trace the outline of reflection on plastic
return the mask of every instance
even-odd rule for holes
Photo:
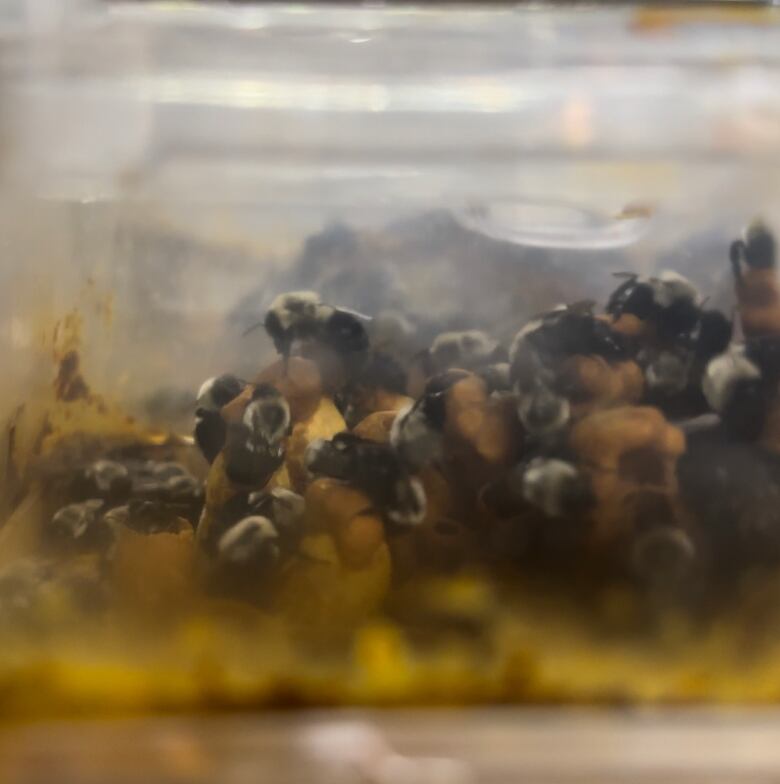
[[[512,197],[493,200],[488,203],[472,202],[455,215],[464,227],[495,239],[531,247],[589,250],[612,249],[627,247],[639,241],[648,230],[653,211],[649,206],[628,206],[614,216],[561,201],[536,200]]]
[[[397,753],[377,727],[367,722],[349,721],[317,724],[305,728],[301,734],[301,741],[304,752],[316,765],[322,782],[337,784],[350,784],[354,782],[362,784],[468,784],[473,781],[473,776],[465,763],[452,758],[442,757],[410,757]]]

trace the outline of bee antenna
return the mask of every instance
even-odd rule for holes
[[[729,255],[735,279],[740,280],[742,276],[742,263],[745,259],[746,245],[744,241],[739,239],[731,243],[729,250]]]
[[[637,273],[632,272],[628,271],[619,271],[611,273],[613,277],[623,279],[635,279],[638,277]]]
[[[264,325],[265,321],[260,321],[255,323],[246,329],[242,333],[242,337],[245,337],[260,327]]]

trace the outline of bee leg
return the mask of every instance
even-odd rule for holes
[[[745,256],[746,247],[744,241],[740,240],[736,240],[731,243],[729,254],[730,260],[735,279],[738,283],[742,278],[742,266]]]

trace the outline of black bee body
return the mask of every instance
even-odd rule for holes
[[[278,352],[285,360],[296,353],[327,365],[329,358],[322,356],[323,351],[334,353],[344,365],[342,374],[348,378],[354,375],[365,360],[369,347],[369,338],[365,325],[366,317],[348,310],[323,303],[317,293],[309,291],[283,293],[274,299],[262,323]],[[255,324],[245,334],[260,326]]]
[[[744,239],[735,240],[731,245],[729,251],[730,259],[736,280],[740,280],[742,276],[743,266],[753,269],[774,269],[776,262],[776,241],[771,231],[758,220],[747,228]]]
[[[780,374],[780,337],[772,335],[749,337],[742,345],[733,347],[728,351],[714,358],[707,366],[702,385],[704,394],[712,409],[719,414],[726,430],[733,436],[746,440],[752,440],[758,437],[763,430],[771,403],[776,398]]]
[[[767,376],[751,356],[749,347],[744,345],[735,347],[713,359],[707,366],[702,383],[703,393],[712,410],[719,414],[726,431],[740,440],[753,440],[759,436],[765,424],[770,403],[776,391],[776,382],[772,381],[772,366],[767,366]],[[762,346],[762,351],[767,353],[766,347]]]
[[[258,514],[243,518],[225,530],[214,544],[206,572],[207,584],[210,590],[217,594],[231,597],[261,606],[266,606],[270,600],[269,583],[278,574],[284,560],[283,548],[278,531],[271,520]]]
[[[527,334],[527,341],[546,365],[576,355],[593,355],[616,361],[627,358],[631,352],[624,337],[613,331],[608,323],[595,317],[592,311],[583,310],[573,306],[550,312],[542,317],[540,326]]]
[[[224,446],[227,434],[227,427],[220,414],[220,410],[242,392],[246,384],[230,373],[206,380],[198,393],[194,436],[195,442],[208,462],[212,463]]]
[[[138,533],[146,534],[169,533],[177,533],[181,527],[180,520],[185,517],[189,510],[182,505],[168,503],[160,498],[133,498],[125,505],[113,508],[106,513],[106,520],[116,526],[124,526]]]
[[[43,530],[44,542],[56,549],[67,552],[106,552],[115,541],[115,530],[105,518],[104,514],[106,510],[105,502],[101,499],[90,499],[82,502],[69,504],[56,511]]]
[[[569,357],[579,355],[602,357],[608,361],[619,361],[631,358],[635,348],[625,337],[614,331],[606,321],[595,317],[590,301],[569,306],[559,306],[526,325],[515,337],[510,350],[509,379],[518,398],[518,414],[528,432],[547,436],[563,427],[569,420],[569,402],[557,390],[558,371],[562,361]]]
[[[436,430],[442,430],[445,424],[446,414],[446,395],[452,386],[469,377],[470,373],[456,369],[452,369],[432,377],[427,383],[422,397],[419,402],[420,408],[426,419]]]
[[[353,384],[361,376],[370,356],[370,344],[363,317],[350,311],[327,306],[318,329],[313,337],[300,343],[300,354],[316,362],[322,375],[325,386],[335,393]]]
[[[573,464],[560,459],[538,457],[531,460],[521,468],[520,474],[519,491],[525,501],[540,509],[547,517],[554,518],[575,517],[580,515],[592,505],[593,499],[590,488],[585,478]]]
[[[291,558],[300,554],[300,545],[304,532],[304,499],[296,494],[279,488],[269,491],[252,492],[248,490],[237,494],[220,509],[218,516],[209,528],[207,537],[200,537],[199,544],[207,557],[205,574],[208,587],[214,592],[265,606],[271,598],[268,590],[269,584]]]
[[[553,442],[569,423],[571,415],[571,407],[567,398],[559,394],[539,378],[535,383],[529,386],[525,385],[516,389],[518,417],[528,435],[542,446]]]
[[[708,411],[707,402],[702,392],[702,378],[708,362],[727,349],[732,337],[732,323],[723,314],[715,310],[701,310],[696,325],[692,331],[664,342],[661,347],[649,347],[639,352],[637,359],[646,376],[645,402],[658,407],[669,417],[676,419],[696,417]]]
[[[658,277],[642,278],[636,275],[631,275],[613,292],[607,303],[606,312],[615,318],[627,313],[636,316],[640,321],[653,323],[661,340],[673,340],[694,330],[699,320],[698,293],[690,282],[678,274],[670,271],[663,271]]]
[[[748,338],[745,342],[745,356],[757,366],[761,372],[762,378],[772,385],[780,381],[780,336],[772,335],[764,335]]]
[[[416,471],[435,461],[441,459],[443,434],[446,418],[446,394],[453,385],[470,376],[467,371],[452,369],[432,377],[426,385],[422,395],[413,405],[399,412],[393,424],[390,439],[392,445],[402,460],[412,471]]]
[[[368,350],[369,346],[369,338],[362,317],[350,311],[336,308],[331,308],[320,327],[318,335],[328,346],[342,356],[359,354]]]
[[[441,333],[434,339],[429,350],[431,365],[435,372],[443,372],[452,368],[466,369],[475,371],[493,362],[501,361],[506,359],[506,349],[484,332],[480,330],[463,330]]]
[[[289,555],[297,552],[298,546],[303,535],[303,527],[305,507],[304,500],[300,495],[281,488],[275,488],[269,491],[245,491],[237,493],[220,509],[217,518],[209,529],[208,539],[201,539],[200,544],[212,555],[216,553],[218,544],[222,536],[244,519],[250,517],[261,517],[269,520],[273,525],[276,532],[275,542],[278,546],[280,555]]]
[[[281,555],[278,532],[270,519],[260,516],[250,516],[243,519],[230,528],[221,536],[217,546],[218,558],[238,570],[242,567],[249,567],[250,571],[255,573],[276,563]]]
[[[654,300],[652,287],[641,282],[638,276],[630,275],[618,286],[608,299],[605,310],[609,314],[617,318],[625,313],[631,314],[643,321],[649,320],[658,312]]]
[[[218,412],[204,411],[199,409],[196,413],[196,421],[193,435],[195,442],[208,463],[212,464],[224,446],[227,434],[227,426]]]
[[[278,353],[285,358],[290,356],[294,341],[308,340],[314,337],[320,329],[323,309],[327,307],[323,305],[318,294],[310,291],[283,293],[273,300],[263,322],[262,322]],[[260,325],[255,325],[246,332],[251,331]]]
[[[334,401],[351,429],[372,411],[366,408],[365,401],[369,399],[372,391],[381,390],[398,395],[405,395],[407,387],[407,375],[405,370],[393,356],[384,352],[371,350],[368,354],[366,361],[354,375],[344,388],[334,394]]]
[[[497,362],[481,368],[477,374],[482,378],[486,385],[489,393],[502,393],[511,391],[511,368],[509,362]]]
[[[310,445],[306,455],[306,467],[311,472],[348,482],[371,498],[373,508],[390,523],[399,526],[415,525],[422,521],[425,513],[425,498],[422,486],[408,471],[392,447],[363,439],[350,433],[337,434],[331,441],[317,441]]]
[[[681,498],[706,539],[707,554],[712,562],[714,580],[734,585],[745,577],[745,567],[765,565],[775,569],[780,562],[780,461],[776,455],[754,444],[734,439],[725,427],[715,423],[688,434],[686,451],[676,465]]]
[[[76,473],[70,483],[67,495],[75,501],[85,501],[89,499],[101,499],[108,504],[117,504],[125,500],[133,490],[133,479],[126,466],[113,460],[102,459],[92,463]]]
[[[687,298],[678,298],[665,308],[659,306],[655,320],[659,336],[663,340],[674,340],[691,332],[697,325],[699,318],[699,310],[695,302]]]
[[[733,335],[733,326],[732,321],[719,311],[704,309],[700,311],[698,324],[693,334],[693,344],[692,348],[694,356],[697,361],[707,361],[727,350]]]

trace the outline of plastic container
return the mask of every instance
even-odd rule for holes
[[[6,421],[5,477],[18,470],[13,444],[34,431],[28,402],[50,395],[68,352],[77,351],[82,380],[104,405],[90,426],[101,433],[116,409],[142,423],[187,433],[199,383],[227,369],[249,378],[274,357],[263,329],[244,335],[283,290],[317,289],[326,301],[371,315],[402,310],[421,322],[488,329],[507,344],[525,321],[565,300],[603,299],[615,286],[614,272],[650,275],[670,266],[692,279],[713,305],[730,314],[734,306],[728,245],[756,215],[780,228],[780,18],[774,10],[739,6],[674,9],[603,7],[434,8],[121,4],[0,1],[0,366],[6,369],[0,392],[0,410]],[[353,649],[358,676],[344,702],[621,699],[631,671],[618,643],[604,659],[591,651],[592,670],[573,686],[565,674],[570,661],[553,659],[542,688],[530,686],[537,662],[526,657],[528,625],[516,630],[521,676],[491,676],[452,695],[447,676],[397,674],[392,664],[405,656],[395,633],[379,623]],[[214,676],[215,654],[194,623],[183,630],[161,673],[122,693],[57,670],[32,708],[14,691],[8,707],[31,712],[99,706],[135,710],[216,705],[285,704],[287,692],[262,689],[242,668],[235,681]],[[719,680],[718,664],[692,653],[669,680],[629,688],[630,699],[777,699],[765,668],[754,678]],[[318,681],[289,699],[332,704],[339,696]],[[0,531],[6,562],[24,536]],[[3,508],[12,517],[20,505],[10,478]],[[677,627],[673,620],[655,631],[674,649]],[[612,619],[621,618],[623,595],[604,599]],[[198,686],[173,676],[179,654]],[[35,443],[20,458],[23,469],[34,463]],[[57,426],[68,428],[68,407],[58,409]],[[415,678],[428,685],[415,700]],[[559,644],[555,627],[544,644]]]
[[[708,284],[726,271],[722,238],[707,240],[715,230],[728,239],[758,213],[771,222],[778,208],[774,174],[779,143],[776,18],[768,9],[670,16],[628,8],[560,9],[547,8],[434,10],[132,5],[73,3],[68,14],[57,4],[5,2],[3,14],[2,225],[4,272],[33,282],[33,298],[67,307],[88,276],[115,297],[113,333],[95,337],[88,351],[104,349],[89,371],[113,388],[121,364],[144,389],[152,346],[166,354],[153,373],[165,374],[172,364],[186,386],[260,348],[260,340],[203,339],[198,330],[207,320],[211,334],[236,309],[261,315],[275,287],[264,276],[291,268],[306,239],[337,221],[359,231],[448,210],[458,225],[510,244],[518,256],[544,247],[553,261],[586,276],[596,295],[611,288],[610,265],[647,268],[666,254],[679,255],[683,268],[698,262]],[[5,323],[24,334],[30,311],[22,283],[6,284]],[[460,274],[468,291],[454,300],[458,307],[479,308],[479,285],[470,282],[476,259]],[[405,270],[392,290],[416,288]],[[647,207],[632,218],[615,219],[632,204]],[[426,293],[417,309],[446,306]],[[392,253],[370,262],[387,274]],[[4,352],[14,350],[8,325]]]

